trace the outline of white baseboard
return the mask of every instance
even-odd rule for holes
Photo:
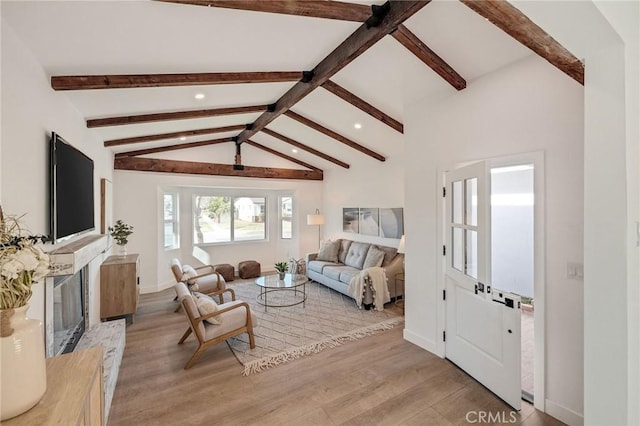
[[[442,357],[437,351],[437,346],[435,341],[427,339],[420,335],[406,328],[403,331],[403,335],[404,339],[432,353],[440,357]]]
[[[584,418],[582,414],[577,413],[574,411],[558,404],[546,398],[545,403],[545,410],[547,414],[571,426],[584,426]]]
[[[143,294],[147,294],[159,292],[172,287],[175,285],[175,281],[168,281],[164,283],[160,283],[158,286],[154,287],[147,287],[141,286],[140,289],[140,293]]]

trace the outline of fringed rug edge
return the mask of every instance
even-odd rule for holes
[[[318,353],[326,349],[337,347],[348,341],[353,341],[376,334],[382,331],[391,329],[404,321],[404,317],[400,316],[398,317],[389,319],[379,323],[374,324],[344,333],[339,335],[327,337],[326,339],[306,345],[297,347],[244,364],[243,376],[247,376],[254,373],[258,373],[268,369],[310,354]]]

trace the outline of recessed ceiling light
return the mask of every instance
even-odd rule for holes
[[[296,153],[298,153],[298,150],[296,149],[292,149],[292,151],[291,152],[295,154]]]
[[[354,126],[355,129],[360,129],[362,128],[362,124],[360,123],[355,123]]]
[[[179,138],[181,139],[179,140],[183,141],[187,139],[185,138],[187,137],[183,136]]]
[[[197,93],[195,96],[195,99],[200,100],[204,99],[205,97],[205,95],[201,93]]]

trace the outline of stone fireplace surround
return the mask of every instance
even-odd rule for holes
[[[100,275],[95,271],[85,274],[85,314],[86,330],[74,350],[79,350],[102,345],[103,351],[104,423],[107,424],[108,415],[114,390],[117,382],[119,368],[124,351],[125,341],[125,319],[101,323],[91,320],[92,316],[99,319],[99,313],[93,316],[91,310],[95,307],[99,308],[99,303],[93,299],[100,293],[99,288],[92,280]],[[44,292],[44,311],[43,320],[45,335],[45,349],[48,357],[54,356],[53,296],[54,276],[73,275],[85,267],[88,272],[90,263],[95,265],[102,260],[109,249],[107,236],[102,234],[93,234],[81,238],[68,244],[62,245],[49,252],[53,262],[57,267],[54,273],[46,278]]]

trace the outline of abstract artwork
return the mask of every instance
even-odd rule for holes
[[[403,208],[381,208],[379,211],[380,237],[399,239],[404,234],[403,219]]]
[[[359,208],[343,208],[343,232],[359,233],[358,221],[359,213]]]
[[[364,235],[379,236],[379,208],[359,208],[359,233]]]

